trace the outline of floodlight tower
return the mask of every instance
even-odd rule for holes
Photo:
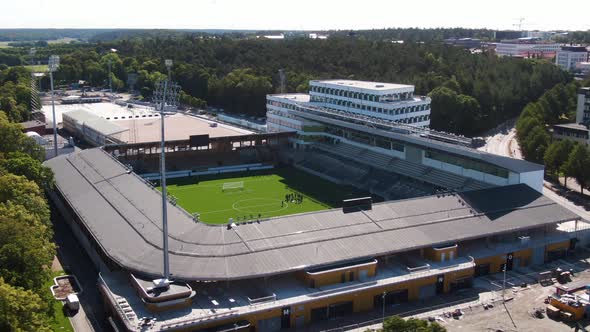
[[[111,66],[112,68],[112,60],[110,59],[108,59],[108,63],[109,87],[109,97],[112,101],[113,97],[112,82]]]
[[[53,78],[53,73],[58,69],[59,65],[59,60],[60,62],[59,56],[55,55],[49,56],[48,67],[50,78],[51,96],[52,110],[54,145],[54,157],[57,157],[58,153],[57,142],[57,129],[55,109],[54,85]]]
[[[166,177],[165,154],[165,111],[166,105],[173,106],[177,103],[179,95],[179,86],[168,79],[156,83],[156,87],[154,93],[154,101],[156,105],[156,110],[160,112],[161,128],[161,142],[160,165],[160,173],[162,192],[162,223],[163,245],[163,279],[154,280],[155,287],[168,287],[170,283],[169,258],[168,255],[168,236],[167,213],[167,198]],[[166,60],[166,64],[169,72],[172,65],[172,60]]]
[[[173,60],[169,59],[166,59],[165,61],[165,65],[167,69],[168,77],[168,81],[171,82],[171,69],[173,65]]]
[[[36,64],[35,62],[36,48],[32,47],[34,48],[30,48],[29,53],[29,54],[31,58],[31,65],[35,65]]]
[[[279,69],[280,88],[280,93],[283,94],[285,93],[285,81],[286,77],[285,74],[284,69]]]
[[[109,92],[110,96],[109,97],[111,101],[114,99],[113,91],[112,86],[112,73],[111,75],[112,69],[112,60],[110,57],[108,60],[108,64],[109,82]],[[112,48],[109,51],[109,53],[116,53],[117,51],[116,49]]]

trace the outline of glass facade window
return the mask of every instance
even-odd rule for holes
[[[509,174],[507,170],[488,164],[484,163],[474,160],[451,155],[450,154],[442,153],[437,151],[427,150],[425,153],[425,157],[431,159],[458,166],[468,169],[504,178],[508,178]]]

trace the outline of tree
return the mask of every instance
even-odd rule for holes
[[[555,141],[551,143],[545,152],[544,159],[545,165],[548,172],[553,174],[554,176],[558,177],[563,165],[567,161],[568,157],[574,146],[574,142],[570,140],[567,139],[559,141]]]
[[[520,142],[523,153],[526,159],[538,163],[542,163],[544,158],[545,152],[550,141],[550,137],[549,135],[542,126],[536,126],[531,129],[526,137]]]
[[[32,158],[29,155],[22,152],[9,152],[4,158],[0,154],[0,169],[2,169],[13,174],[25,176],[29,180],[35,182],[39,188],[48,189],[53,186],[53,173],[50,169],[42,165],[39,161]]]
[[[387,332],[444,332],[447,330],[437,323],[429,323],[428,321],[412,318],[405,320],[398,316],[394,316],[387,318],[384,322],[382,331]]]
[[[37,217],[45,226],[49,227],[50,223],[50,215],[49,208],[42,191],[36,183],[28,180],[23,176],[19,176],[9,173],[4,175],[0,175],[0,204],[5,203],[10,203],[23,206],[28,211]]]
[[[222,106],[229,112],[237,112],[255,115],[264,115],[266,110],[266,95],[272,92],[272,85],[269,77],[261,76],[256,75],[252,69],[244,68],[233,71],[221,79],[212,79],[210,89],[214,95],[216,103]]]
[[[457,92],[446,87],[438,87],[432,91],[429,95],[432,99],[432,112],[431,123],[433,127],[446,131],[458,133],[462,133],[472,135],[480,130],[473,125],[478,123],[481,115],[479,103],[473,97],[461,94],[457,94]]]
[[[46,267],[50,264],[55,253],[55,246],[51,241],[49,228],[40,222],[38,217],[28,211],[22,206],[10,203],[0,203],[0,276],[12,285],[22,287],[36,291],[40,291],[50,276],[50,271]]]
[[[33,139],[22,133],[22,127],[16,123],[10,123],[7,117],[4,113],[0,112],[0,153],[19,152],[23,152],[40,161],[44,160],[45,152],[41,146],[37,145]]]
[[[20,287],[14,287],[7,283],[0,277],[0,331],[52,331],[48,326],[45,314],[47,304],[36,294],[29,290],[25,290]]]
[[[590,167],[586,167],[590,164],[590,152],[586,146],[582,144],[577,144],[573,149],[569,155],[567,161],[564,165],[564,169],[566,176],[573,177],[577,181],[580,186],[581,195],[583,193],[584,188],[588,188],[590,184]]]

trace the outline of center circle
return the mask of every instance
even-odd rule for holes
[[[282,201],[278,199],[260,198],[251,198],[247,199],[239,200],[233,203],[232,208],[239,212],[252,214],[256,214],[260,213],[265,214],[278,212],[284,210],[288,208],[288,203],[284,202],[282,207],[281,204]]]

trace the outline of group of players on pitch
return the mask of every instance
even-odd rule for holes
[[[302,194],[298,193],[291,193],[285,195],[285,200],[283,201],[281,201],[281,207],[284,207],[284,204],[290,202],[297,204],[301,204],[303,201],[304,196]]]

